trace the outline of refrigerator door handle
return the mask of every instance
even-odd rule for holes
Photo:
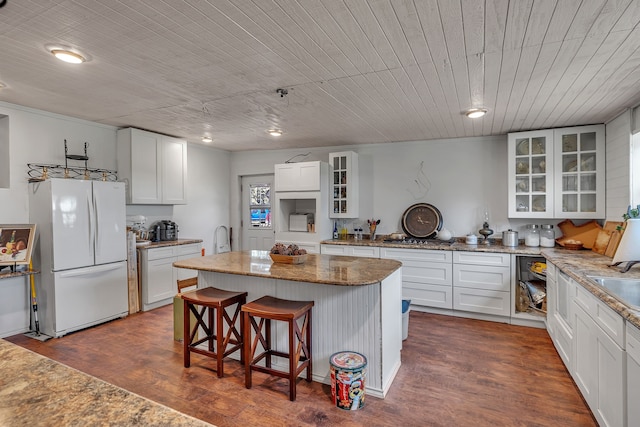
[[[97,249],[97,231],[96,222],[95,197],[92,192],[91,198],[87,198],[88,209],[89,213],[89,225],[90,243],[93,248],[95,256],[95,252]]]
[[[119,269],[122,265],[122,262],[117,263],[95,266],[86,268],[76,269],[60,272],[59,271],[59,276],[64,278],[67,277],[73,277],[90,275],[94,275],[97,273],[101,273]]]
[[[93,219],[95,223],[93,225],[93,229],[95,234],[94,241],[94,248],[96,258],[97,260],[98,254],[99,256],[98,252],[100,248],[99,241],[100,237],[99,232],[99,224],[100,220],[99,215],[99,199],[96,194],[95,189],[92,194],[93,194],[93,208],[92,213],[94,217]]]

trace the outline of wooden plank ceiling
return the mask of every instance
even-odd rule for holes
[[[0,83],[0,100],[116,126],[132,126],[181,137],[198,144],[204,134],[215,139],[209,145],[232,151],[330,146],[505,134],[514,131],[606,122],[640,101],[640,0],[186,0],[182,1],[158,0],[9,0],[0,10]],[[49,44],[70,46],[91,59],[80,66],[57,61],[44,47]],[[461,114],[474,106],[488,109],[486,117],[472,121]],[[276,139],[265,133],[268,128],[284,129],[284,135]],[[288,95],[281,97],[275,90],[288,89]]]

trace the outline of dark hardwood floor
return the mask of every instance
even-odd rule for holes
[[[345,411],[334,407],[330,399],[330,386],[298,380],[297,401],[289,402],[287,381],[259,373],[253,373],[253,389],[245,389],[242,365],[232,360],[225,361],[225,378],[217,379],[214,362],[203,356],[193,354],[190,368],[184,369],[181,343],[173,341],[172,306],[167,307],[137,314],[42,343],[19,334],[7,340],[145,397],[218,426],[563,426],[596,426],[595,421],[555,350],[545,330],[415,312],[410,313],[409,338],[403,344],[402,366],[385,400],[367,396],[365,408],[357,411]]]

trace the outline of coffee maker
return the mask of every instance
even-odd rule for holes
[[[151,240],[155,242],[164,241],[172,241],[178,239],[178,227],[176,223],[172,221],[168,220],[162,220],[153,224],[150,230],[151,236]]]

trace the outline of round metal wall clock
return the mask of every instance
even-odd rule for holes
[[[432,205],[427,203],[418,203],[409,207],[402,215],[402,226],[404,231],[412,237],[422,239],[435,237],[442,226],[442,216],[438,209]]]

